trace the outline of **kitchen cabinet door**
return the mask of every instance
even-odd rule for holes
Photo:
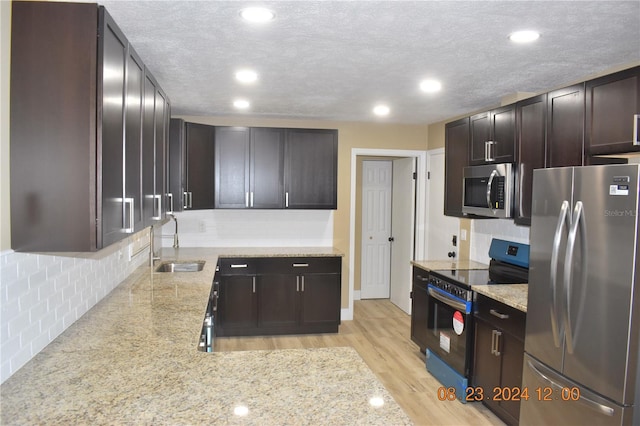
[[[340,319],[341,275],[339,269],[335,273],[313,274],[305,274],[300,276],[300,287],[301,307],[300,326],[305,330],[312,331],[316,328],[320,329],[324,332],[338,332]]]
[[[413,269],[413,283],[411,295],[412,303],[410,332],[411,340],[419,346],[421,352],[425,353],[427,345],[427,338],[428,330],[427,326],[428,316],[428,303],[427,290],[428,272],[414,266]]]
[[[280,209],[284,207],[284,129],[272,128],[250,128],[250,177],[249,181],[250,185],[249,208]]]
[[[285,208],[296,209],[337,209],[337,153],[338,135],[337,130],[299,129],[287,129],[285,140]]]
[[[148,69],[145,69],[143,127],[143,151],[142,174],[143,210],[145,221],[145,226],[151,226],[162,219],[162,192],[158,192],[160,184],[156,181],[162,174],[162,164],[156,164],[164,158],[160,150],[162,135],[156,133],[164,117],[164,109],[163,100],[159,93],[158,83]]]
[[[586,82],[586,151],[591,155],[616,154],[640,151],[640,67],[635,67],[624,71]]]
[[[448,216],[465,217],[466,215],[462,213],[463,170],[468,165],[470,128],[470,122],[468,117],[445,124],[445,180],[444,203],[444,214]]]
[[[155,111],[155,153],[154,162],[155,168],[154,191],[155,205],[154,218],[157,222],[165,219],[166,215],[166,195],[167,191],[166,184],[166,159],[168,131],[169,108],[167,96],[158,86],[156,90],[155,97],[156,106]]]
[[[126,82],[125,78],[126,64],[128,59],[127,50],[128,43],[124,35],[118,28],[108,14],[100,14],[102,18],[102,36],[99,40],[99,55],[102,59],[101,70],[102,82],[102,123],[100,136],[102,173],[102,240],[104,245],[109,245],[123,238],[127,226],[125,222],[128,215],[124,212],[133,210],[132,200],[126,200],[124,196],[125,177],[124,162],[123,137],[125,133],[125,96]]]
[[[516,106],[517,132],[517,163],[515,193],[516,197],[514,217],[515,224],[529,226],[531,222],[533,170],[540,168],[544,168],[545,164],[546,112],[547,104],[546,94],[535,97],[518,102]]]
[[[184,193],[186,193],[186,128],[184,120],[180,119],[170,119],[170,131],[167,166],[169,201],[168,211],[177,212],[182,212],[184,209]],[[213,186],[211,182],[211,191],[213,194]]]
[[[183,195],[183,203],[185,209],[214,209],[214,193],[215,141],[215,127],[206,125],[191,123],[186,123],[186,191]]]
[[[215,127],[215,179],[215,208],[248,208],[250,201],[249,173],[250,167],[250,129],[246,127]]]
[[[515,105],[507,105],[507,106],[482,113],[470,117],[470,164],[475,165],[491,163],[509,163],[514,161],[515,143]]]
[[[272,333],[282,334],[287,332],[292,333],[297,331],[299,320],[300,304],[299,300],[300,288],[300,280],[296,275],[290,274],[267,274],[258,276],[258,326]]]
[[[546,167],[582,166],[584,159],[584,116],[585,106],[584,101],[584,82],[570,87],[547,93],[547,126],[546,141],[547,145],[546,160]]]
[[[215,332],[219,336],[255,335],[258,326],[257,309],[257,296],[256,279],[255,275],[230,275],[228,276],[221,276],[220,283],[217,309],[218,315]]]
[[[517,425],[519,419],[524,353],[524,338],[526,317],[525,313],[482,295],[477,295],[474,318],[475,322],[475,335],[473,376],[472,385],[476,389],[474,396],[479,397],[478,389],[484,394],[480,400],[505,422],[510,425]],[[529,397],[535,398],[535,394],[529,389]]]
[[[142,193],[141,189],[142,173],[141,165],[142,159],[142,127],[144,92],[144,64],[130,45],[127,58],[126,91],[125,170],[125,228],[127,232],[136,232],[144,228],[144,217],[142,207]]]

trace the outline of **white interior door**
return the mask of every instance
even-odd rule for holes
[[[383,161],[363,161],[362,174],[362,242],[361,277],[361,299],[384,298],[390,298],[390,254],[391,218],[392,172],[392,161],[385,160]]]
[[[413,177],[415,170],[415,158],[402,158],[393,161],[392,208],[392,217],[391,270],[390,301],[407,313],[411,314],[411,301],[410,297],[411,287],[411,265],[409,261],[413,260],[415,239],[415,181]]]
[[[427,155],[427,167],[429,172],[429,176],[427,192],[427,206],[428,220],[426,240],[426,256],[427,260],[444,260],[449,259],[448,252],[455,251],[457,260],[458,248],[453,246],[452,241],[454,235],[458,236],[459,232],[460,223],[458,218],[450,217],[444,215],[444,188],[445,174],[444,149],[430,150]]]

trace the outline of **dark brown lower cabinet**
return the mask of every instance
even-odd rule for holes
[[[286,334],[337,333],[340,320],[341,277],[341,257],[307,257],[299,258],[279,257],[277,258],[245,258],[223,259],[219,262],[220,272],[220,291],[218,297],[218,317],[216,321],[216,336],[279,335]]]
[[[412,301],[411,324],[410,332],[411,340],[419,346],[421,352],[426,352],[428,330],[427,326],[428,316],[428,311],[427,307],[428,303],[427,289],[428,279],[428,273],[422,269],[414,266],[413,271],[412,288],[411,297]]]
[[[475,389],[473,396],[482,396],[482,402],[507,424],[512,425],[517,425],[519,421],[520,399],[526,396],[522,394],[522,371],[524,352],[524,338],[526,317],[525,313],[482,295],[478,295],[475,306],[475,343],[473,376],[472,385]]]

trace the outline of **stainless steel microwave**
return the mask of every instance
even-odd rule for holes
[[[463,176],[463,204],[462,209],[463,213],[499,218],[512,218],[513,197],[514,195],[513,187],[514,183],[513,166],[510,162],[509,163],[496,164],[464,167]]]

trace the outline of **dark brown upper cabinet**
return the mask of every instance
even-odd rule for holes
[[[468,166],[469,153],[470,123],[469,116],[461,119],[445,124],[445,179],[444,202],[444,214],[448,216],[463,217],[467,216],[462,211],[463,168]]]
[[[586,127],[585,142],[587,153],[593,155],[620,154],[640,151],[640,67],[634,67],[623,71],[586,82]]]
[[[145,227],[158,223],[164,219],[168,201],[166,195],[166,150],[167,150],[170,114],[168,100],[166,96],[149,70],[145,68],[143,129],[143,151],[142,174],[143,208]]]
[[[285,184],[285,208],[292,209],[337,209],[337,158],[338,134],[337,130],[323,129],[286,129],[284,186]]]
[[[469,161],[471,165],[475,165],[491,163],[508,163],[514,161],[515,145],[515,134],[516,130],[515,121],[515,104],[514,104],[478,114],[470,117],[470,140]]]
[[[185,209],[214,209],[214,178],[215,156],[215,135],[216,129],[214,126],[192,123],[186,123],[184,136],[186,141],[186,148],[185,146],[186,157],[183,162],[186,177],[185,188],[182,194],[182,202]]]
[[[546,114],[547,102],[547,94],[537,96],[516,103],[517,143],[517,168],[516,173],[514,222],[520,225],[531,225],[533,170],[545,167]]]
[[[584,82],[569,87],[550,92],[547,95],[546,167],[580,166],[584,164],[584,113],[585,109],[584,92]]]
[[[185,207],[184,202],[186,197],[182,195],[186,193],[186,128],[184,120],[175,118],[170,119],[170,126],[167,168],[168,204],[167,212],[182,212]],[[211,167],[213,167],[213,156],[211,156]],[[213,183],[211,183],[211,192],[213,192]]]
[[[141,162],[145,161],[142,145],[145,132],[143,117],[148,99],[145,92],[144,65],[122,32],[104,8],[95,4],[47,2],[16,2],[12,2],[11,74],[11,218],[12,248],[17,251],[96,251],[144,227],[145,210],[143,202]],[[162,117],[168,116],[166,95]]]
[[[223,127],[216,127],[216,208],[240,208],[279,209],[284,207],[284,129],[270,128]]]

